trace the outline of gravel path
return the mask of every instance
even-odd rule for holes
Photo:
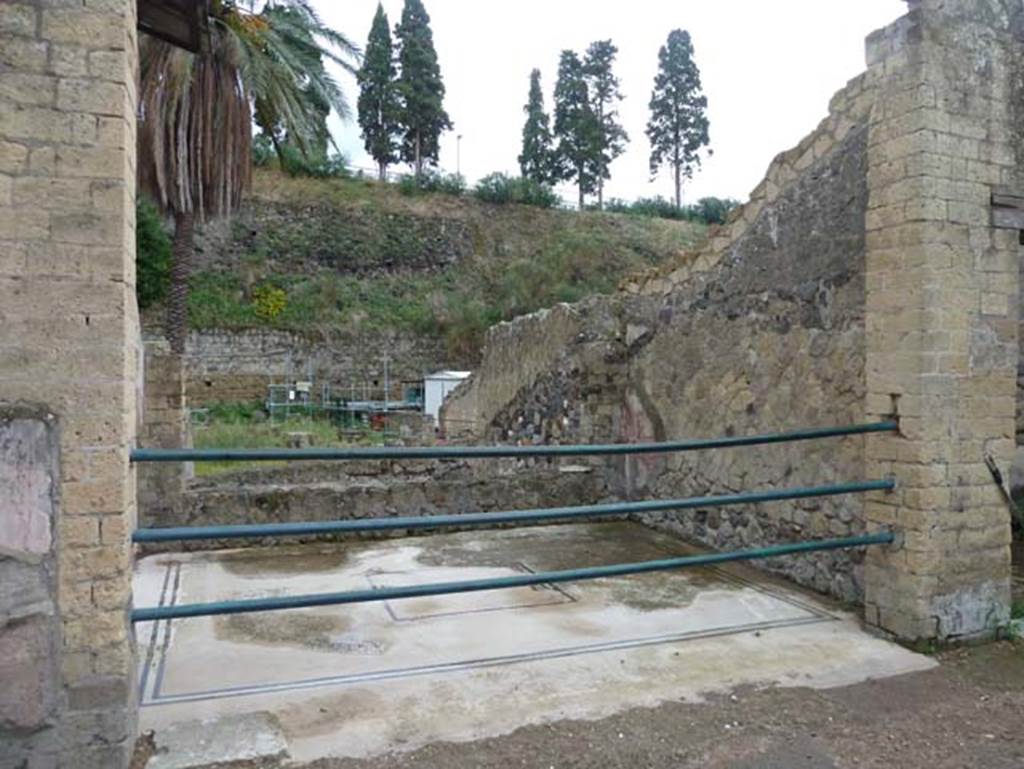
[[[1024,646],[1005,642],[983,647],[947,651],[938,656],[942,666],[928,672],[830,690],[788,689],[743,690],[699,704],[667,703],[653,709],[638,709],[593,722],[565,721],[523,728],[509,735],[471,743],[430,745],[411,753],[390,755],[366,760],[322,760],[302,769],[554,769],[836,769],[860,768],[897,769],[1022,769],[1024,765]]]

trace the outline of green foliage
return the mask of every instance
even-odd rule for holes
[[[272,321],[280,317],[287,307],[288,301],[286,292],[276,286],[265,284],[254,289],[252,298],[253,310],[257,318],[267,321]]]
[[[535,68],[530,74],[530,87],[528,101],[524,108],[527,117],[522,134],[522,151],[518,158],[522,176],[538,184],[549,184],[554,178],[553,138],[550,127],[549,117],[544,109],[543,94],[541,87],[541,72]]]
[[[207,424],[246,424],[261,420],[266,417],[266,413],[261,402],[257,401],[216,403],[207,408]]]
[[[677,208],[674,203],[661,196],[650,198],[640,198],[632,202],[628,202],[620,199],[610,199],[604,209],[610,212],[639,216],[677,220],[693,220],[693,213],[688,207]]]
[[[653,178],[664,164],[670,166],[673,173],[676,205],[680,207],[682,180],[691,178],[694,171],[700,164],[700,150],[709,144],[709,124],[706,114],[707,100],[702,91],[700,72],[693,58],[694,51],[689,32],[678,29],[671,32],[666,43],[659,51],[659,69],[656,76],[649,106],[650,114],[646,132],[651,145],[650,170]]]
[[[261,168],[271,167],[277,159],[276,151],[270,138],[262,132],[253,137],[252,144],[252,161],[254,166]]]
[[[589,159],[596,182],[600,206],[602,202],[604,181],[610,178],[610,164],[624,152],[628,136],[618,120],[618,114],[615,106],[622,98],[619,88],[619,81],[612,70],[617,52],[616,46],[609,39],[593,42],[588,48],[583,63],[583,69],[595,124],[593,142]]]
[[[388,17],[379,3],[370,31],[363,63],[357,78],[360,89],[357,105],[359,123],[363,136],[365,149],[378,165],[381,180],[385,179],[387,166],[398,160],[398,138],[400,131],[401,102],[397,82],[397,76]]]
[[[141,310],[161,302],[166,296],[170,280],[171,248],[171,241],[164,228],[160,214],[151,201],[143,195],[138,195],[136,205],[136,291],[138,304]]]
[[[277,150],[282,140],[296,147],[305,158],[318,162],[326,157],[326,114],[333,109],[345,120],[350,113],[343,93],[322,65],[326,58],[350,71],[360,52],[343,35],[323,25],[308,0],[276,0],[261,5],[231,1],[202,4],[211,31],[199,54],[193,54],[154,37],[144,36],[139,42],[138,183],[164,211],[175,215],[175,261],[167,304],[166,333],[176,354],[184,351],[187,322],[191,239],[194,220],[205,215],[228,215],[240,204],[243,191],[251,181],[252,125],[255,120]]]
[[[594,159],[600,131],[600,127],[593,111],[583,63],[572,50],[564,50],[561,55],[554,96],[555,110],[554,132],[557,139],[557,144],[554,157],[554,175],[557,180],[574,181],[578,188],[580,209],[584,207],[585,195],[597,190],[597,180],[594,174]]]
[[[278,178],[273,182],[303,215],[290,222],[286,211],[274,214],[264,225],[240,220],[235,242],[248,256],[244,276],[236,261],[195,274],[191,284],[190,316],[196,328],[272,328],[313,334],[341,329],[392,330],[443,339],[454,362],[469,362],[477,355],[486,330],[496,323],[561,302],[612,291],[624,277],[652,266],[693,244],[703,227],[643,217],[541,210],[524,206],[483,207],[473,199],[459,203],[464,229],[458,237],[472,238],[472,251],[442,270],[401,270],[402,257],[429,248],[445,250],[443,223],[451,218],[452,199],[404,201],[392,186],[348,180],[329,183]],[[257,316],[252,298],[251,286],[271,285],[285,293],[287,304],[275,318]],[[529,189],[526,181],[499,177],[498,200],[516,200],[519,193],[504,190]],[[327,254],[344,254],[343,262],[328,259]],[[405,212],[411,204],[418,211],[414,217]]]
[[[238,25],[241,37],[251,39],[266,62],[287,69],[292,82],[285,84],[279,79],[282,73],[272,73],[276,77],[254,92],[254,119],[264,135],[270,138],[283,168],[287,170],[290,160],[285,155],[286,147],[305,164],[316,166],[327,161],[328,146],[333,144],[327,126],[327,118],[333,108],[344,121],[350,118],[350,109],[343,92],[325,68],[325,58],[333,61],[349,72],[354,72],[353,62],[358,61],[358,49],[347,38],[324,26],[311,6],[304,0],[289,0],[285,2],[267,3],[257,15]],[[260,68],[250,65],[250,70],[255,74]],[[286,91],[292,88],[298,91],[290,96]]]
[[[490,174],[479,181],[474,189],[474,196],[484,202],[495,204],[505,204],[514,203],[535,206],[541,208],[552,208],[558,206],[559,198],[551,188],[530,178],[514,177],[499,172]]]
[[[351,175],[348,166],[348,160],[342,153],[334,153],[329,156],[310,158],[302,154],[290,145],[282,145],[279,159],[282,169],[291,176],[301,176],[315,178],[347,178]]]
[[[447,174],[434,171],[425,171],[418,176],[406,176],[401,179],[398,185],[399,191],[402,195],[412,196],[425,193],[442,193],[455,196],[460,196],[464,194],[467,188],[465,178],[458,174]]]
[[[422,174],[425,164],[435,164],[438,158],[440,134],[453,126],[443,106],[445,91],[430,26],[430,18],[420,0],[405,0],[401,21],[394,32],[400,48],[399,58],[400,70],[398,86],[401,102],[399,122],[404,132],[401,150],[401,159],[412,164],[418,177]]]
[[[701,222],[705,224],[723,224],[730,211],[739,205],[737,200],[726,198],[706,197],[691,205],[677,207],[673,202],[659,196],[652,198],[640,198],[630,203],[619,199],[611,199],[604,208],[609,212],[646,217],[685,221]]]
[[[325,178],[348,178],[352,175],[349,169],[348,158],[338,151],[329,155],[309,156],[304,154],[292,144],[282,143],[275,149],[273,142],[266,134],[260,133],[253,138],[252,151],[253,165],[260,168],[278,167],[292,177]]]
[[[203,426],[193,429],[193,442],[196,449],[227,448],[289,448],[289,433],[296,432],[311,433],[313,445],[320,447],[331,447],[348,445],[335,427],[325,420],[317,420],[305,415],[294,415],[270,420],[263,406],[260,402],[217,403],[209,407]],[[280,466],[276,463],[260,462],[198,462],[195,466],[196,476],[206,477],[243,470]]]
[[[694,212],[694,218],[707,224],[724,224],[729,213],[740,205],[738,200],[727,198],[705,197],[689,208]]]

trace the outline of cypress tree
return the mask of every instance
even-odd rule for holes
[[[430,20],[421,0],[405,0],[401,20],[394,31],[400,47],[398,90],[401,98],[400,123],[404,132],[401,150],[402,159],[412,164],[417,178],[421,175],[425,162],[437,163],[439,149],[439,139],[442,132],[452,128],[451,120],[443,107],[445,91],[433,42]]]
[[[583,65],[577,54],[570,50],[564,50],[561,55],[554,97],[555,107],[555,122],[554,131],[558,141],[554,156],[555,179],[576,182],[579,193],[579,206],[582,211],[585,204],[585,195],[594,191],[596,187],[596,179],[593,172],[598,128],[591,106]]]
[[[595,139],[596,143],[592,153],[593,176],[596,182],[599,208],[603,208],[603,191],[604,181],[610,178],[610,163],[623,153],[628,136],[618,120],[618,113],[614,105],[623,98],[619,89],[619,81],[612,69],[618,51],[610,39],[593,42],[587,49],[583,66],[596,127]]]
[[[678,29],[669,34],[667,42],[659,51],[659,65],[650,102],[650,117],[645,131],[651,144],[650,169],[653,179],[662,165],[669,165],[674,175],[676,209],[681,207],[681,194],[682,180],[691,178],[694,170],[700,165],[699,150],[709,144],[709,124],[706,114],[707,100],[702,91],[699,69],[693,59],[694,49],[688,32]]]
[[[388,165],[397,161],[399,127],[398,122],[400,104],[397,83],[397,72],[394,60],[389,22],[383,7],[379,2],[369,35],[363,63],[357,75],[360,92],[358,100],[358,119],[363,135],[365,149],[377,164],[379,179],[385,182]]]
[[[524,108],[527,117],[522,134],[522,153],[518,159],[523,177],[542,184],[550,183],[552,174],[552,137],[549,118],[544,109],[541,81],[541,72],[535,68],[530,74],[530,87],[528,101]]]

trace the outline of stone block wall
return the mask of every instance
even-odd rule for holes
[[[1009,619],[1010,519],[1008,508],[984,463],[989,455],[1005,470],[1012,462],[1015,445],[1020,232],[994,228],[991,201],[994,187],[1020,185],[1020,65],[1022,6],[1019,0],[915,0],[906,19],[869,39],[869,64],[885,74],[872,115],[867,233],[867,412],[872,417],[895,413],[900,418],[900,435],[874,436],[866,444],[870,471],[891,474],[901,483],[896,492],[872,497],[866,511],[871,526],[894,526],[903,538],[900,547],[874,550],[868,556],[866,619],[907,638],[969,638],[990,636]]]
[[[138,324],[134,294],[135,124],[137,49],[134,0],[5,0],[0,11],[0,401],[39,403],[59,427],[60,472],[54,479],[53,542],[39,556],[47,573],[47,601],[55,584],[59,623],[38,623],[59,674],[57,691],[44,704],[47,729],[33,733],[31,768],[109,769],[126,766],[135,731],[134,652],[129,619],[135,491],[129,451],[135,439]],[[1,659],[16,654],[28,662],[44,639],[7,635]],[[6,733],[0,755],[2,769],[12,766]],[[14,750],[25,735],[24,729],[14,735]],[[52,679],[41,684],[51,692]]]
[[[384,355],[389,357],[389,378],[395,385],[395,397],[400,394],[398,387],[402,379],[420,380],[425,374],[451,367],[443,340],[390,332],[353,331],[344,333],[336,332],[325,338],[318,339],[280,331],[193,331],[188,336],[185,361],[186,393],[189,406],[196,407],[224,403],[266,400],[268,385],[306,379],[311,372],[315,383],[327,382],[339,387],[352,383],[384,386]],[[339,392],[339,396],[347,396],[349,391]]]
[[[190,446],[190,433],[185,402],[185,382],[181,357],[171,354],[169,343],[162,340],[152,340],[144,343],[143,413],[138,435],[138,446],[146,448],[186,448]],[[193,473],[192,463],[141,463],[137,470],[137,505],[151,521],[173,517]]]
[[[282,468],[238,472],[219,478],[196,481],[170,516],[155,517],[145,507],[140,510],[140,526],[188,526],[294,522],[398,516],[424,516],[590,504],[609,498],[604,475],[574,465],[562,466],[547,461],[525,462],[484,460],[479,462],[449,461],[321,463],[294,463]],[[167,549],[205,549],[281,543],[279,539],[172,543]],[[410,532],[399,530],[382,536],[404,536]],[[147,552],[166,548],[145,545]],[[303,537],[299,540],[331,539],[327,537]],[[380,536],[371,532],[359,536]]]

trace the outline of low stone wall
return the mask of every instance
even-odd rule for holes
[[[281,331],[220,331],[191,331],[187,343],[185,366],[187,402],[192,408],[222,402],[265,401],[267,395],[267,385],[307,379],[311,373],[314,381],[345,385],[353,382],[382,387],[384,382],[384,357],[389,356],[389,378],[394,384],[406,379],[419,380],[426,374],[449,366],[443,340],[390,332],[353,331],[332,333],[320,339]]]
[[[176,510],[141,511],[140,527],[193,526],[343,520],[376,517],[421,516],[592,504],[608,497],[604,477],[588,468],[569,465],[561,467],[546,462],[412,463],[373,462],[347,463],[343,472],[338,464],[316,463],[240,473],[212,482],[198,482],[185,494]],[[171,549],[205,549],[279,543],[281,539],[174,543],[167,547],[145,545],[147,551]],[[301,537],[294,540],[332,539],[328,537]]]

